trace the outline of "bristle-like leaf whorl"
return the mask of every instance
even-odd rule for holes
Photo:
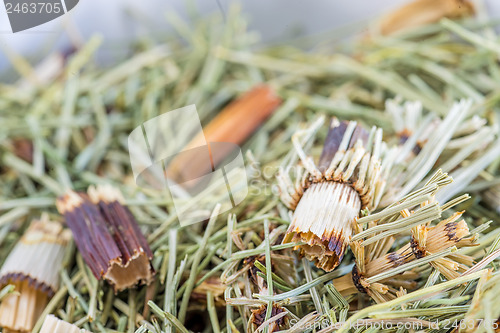
[[[369,133],[355,122],[338,122],[335,118],[331,124],[317,167],[296,144],[297,152],[301,159],[305,172],[298,166],[299,172],[296,173],[295,186],[289,176],[281,173],[278,177],[283,202],[294,212],[292,221],[283,242],[300,241],[308,243],[297,247],[308,259],[314,261],[317,267],[330,271],[338,265],[342,259],[352,233],[353,224],[363,208],[375,209],[385,184],[385,175],[382,171],[382,160],[383,150],[381,130],[374,129]]]
[[[476,244],[474,238],[465,238],[469,233],[469,229],[466,222],[463,219],[458,221],[464,212],[462,210],[461,212],[457,212],[448,218],[441,221],[435,226],[430,227],[423,225],[418,226],[412,230],[412,239],[411,244],[412,250],[417,258],[419,258],[429,254],[434,254],[444,250],[453,246],[461,247],[466,246],[472,246]]]

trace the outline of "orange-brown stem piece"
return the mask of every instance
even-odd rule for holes
[[[384,35],[388,35],[410,28],[436,22],[445,17],[452,18],[460,17],[472,14],[474,12],[474,8],[471,2],[466,0],[416,0],[405,5],[391,12],[383,17],[379,24],[380,32]]]
[[[233,146],[229,145],[218,145],[217,154],[210,150],[210,143],[221,142],[232,143],[236,145],[242,144],[253,134],[281,103],[281,98],[277,96],[273,89],[266,85],[260,85],[255,87],[228,105],[203,129],[203,133],[199,133],[183,150],[187,150],[203,146],[208,142],[211,159],[211,163],[200,159],[205,159],[206,155],[202,154],[181,154],[174,158],[168,167],[167,172],[167,176],[173,180],[180,179],[190,179],[189,175],[199,175],[211,172],[210,167],[215,167],[225,159],[232,151]]]

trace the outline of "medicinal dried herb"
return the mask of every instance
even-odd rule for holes
[[[0,287],[9,284],[14,286],[15,291],[4,298],[0,304],[0,326],[8,332],[30,332],[33,328],[47,304],[48,300],[59,290],[59,271],[61,267],[66,247],[71,238],[69,230],[64,230],[60,223],[50,221],[45,217],[40,220],[33,221],[7,258],[0,270]]]
[[[103,278],[112,284],[116,292],[135,286],[140,283],[150,283],[154,274],[153,268],[150,262],[152,258],[152,253],[146,240],[139,229],[136,221],[129,209],[122,204],[123,200],[120,192],[109,186],[101,186],[96,188],[90,187],[88,191],[88,195],[71,191],[64,196],[58,199],[57,205],[59,212],[65,216],[66,222],[73,233],[76,244],[82,256],[91,269],[96,278]]]

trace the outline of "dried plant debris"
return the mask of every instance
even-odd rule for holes
[[[293,139],[302,163],[295,170],[295,184],[285,170],[279,175],[281,199],[294,212],[291,223],[283,242],[306,242],[298,247],[307,258],[315,262],[316,266],[327,271],[333,270],[341,261],[352,233],[352,225],[363,209],[373,209],[377,206],[385,181],[384,173],[386,166],[382,162],[382,131],[374,128],[370,134],[355,122],[338,122],[335,118],[331,124],[318,165],[316,166],[310,157],[306,156],[300,145],[300,131]]]
[[[74,325],[59,319],[52,315],[48,315],[45,319],[43,324],[40,330],[40,333],[90,333],[88,330],[81,329]]]
[[[123,197],[118,190],[110,186],[100,186],[96,187],[89,187],[88,195],[83,193],[69,192],[57,200],[57,207],[60,213],[64,215],[67,224],[72,231],[77,246],[84,259],[97,279],[103,278],[113,285],[116,292],[135,286],[139,283],[149,284],[153,278],[154,270],[150,262],[152,258],[152,253],[145,238],[139,229],[136,220],[128,208],[123,205]]]
[[[474,7],[472,1],[464,0],[445,0],[441,1],[425,0],[415,0],[383,16],[377,24],[377,30],[384,35],[388,35],[396,33],[403,30],[431,23],[437,22],[444,17],[454,18],[473,15],[474,11]]]
[[[18,293],[13,293],[7,296],[2,302],[0,308],[0,327],[3,327],[6,332],[30,332],[34,325],[46,306],[49,298],[47,294],[29,285],[28,280],[23,280],[21,281],[12,283]]]
[[[14,286],[15,291],[6,296],[0,304],[0,326],[7,332],[30,332],[50,299],[59,288],[59,271],[61,267],[66,247],[71,238],[69,230],[64,230],[59,223],[50,221],[45,217],[40,220],[33,221],[27,230],[11,252],[0,270],[0,283],[2,287],[9,284]]]
[[[484,191],[482,198],[488,206],[499,214],[500,214],[500,186],[494,186]]]
[[[497,305],[498,303],[498,299],[500,275],[496,271],[495,273],[489,272],[479,280],[470,306],[463,320],[465,324],[463,331],[466,332],[485,332],[492,331],[497,332],[500,328],[500,309]]]
[[[311,140],[320,122],[316,122],[308,129],[297,132],[292,139],[300,162],[294,166],[289,162],[283,166],[277,177],[282,201],[293,213],[290,226],[284,242],[302,242],[307,243],[297,247],[305,257],[314,262],[316,266],[327,271],[333,270],[341,261],[352,233],[353,223],[359,218],[362,211],[373,211],[379,206],[384,207],[404,196],[427,177],[440,156],[439,165],[452,170],[454,174],[464,175],[470,173],[472,177],[462,177],[460,186],[453,186],[441,200],[447,200],[465,187],[483,169],[497,157],[489,152],[500,150],[495,144],[484,154],[476,151],[490,145],[495,134],[487,135],[482,131],[484,123],[476,119],[464,124],[464,119],[471,105],[470,101],[463,101],[456,103],[447,116],[442,120],[435,116],[427,117],[427,121],[418,121],[422,112],[420,103],[407,103],[403,106],[398,106],[393,100],[387,103],[389,112],[394,115],[396,131],[400,136],[397,146],[389,148],[382,140],[382,130],[374,128],[369,133],[355,122],[339,122],[333,119],[324,143],[318,166],[303,150],[301,141]],[[464,154],[462,148],[457,154],[454,150],[446,156],[445,149],[451,150],[455,149],[454,141],[465,143],[463,138],[451,139],[465,134],[467,137],[474,136],[474,145]],[[486,160],[482,167],[462,167],[460,163],[474,152],[478,153],[477,160]],[[416,125],[416,129],[409,129],[405,123]]]
[[[218,307],[222,307],[226,305],[224,297],[224,293],[226,289],[226,285],[222,282],[220,278],[215,276],[209,278],[203,282],[195,288],[193,290],[191,297],[197,300],[202,304],[207,300],[207,295],[210,293],[214,299],[214,305]]]
[[[445,172],[449,172],[456,181],[440,200],[444,201],[461,192],[472,181],[490,164],[495,160],[500,152],[498,137],[498,129],[494,126],[486,126],[486,120],[476,116],[467,119],[467,114],[471,108],[471,101],[461,101],[453,105],[446,117],[442,118],[432,114],[422,117],[422,106],[420,102],[407,102],[402,105],[397,100],[388,100],[386,104],[386,110],[393,116],[395,129],[399,136],[399,148],[395,157],[394,166],[390,174],[386,192],[381,201],[382,206],[389,204],[405,195],[426,177],[429,172],[437,167]]]
[[[258,308],[259,309],[252,310],[252,314],[250,320],[248,328],[248,332],[252,332],[261,331],[263,327],[268,327],[268,332],[275,332],[280,331],[285,329],[289,326],[288,324],[287,311],[283,308],[274,304],[271,311],[271,318],[266,321],[265,319],[267,310],[267,306],[263,305]]]
[[[464,220],[459,220],[464,212],[456,212],[448,218],[440,220],[436,225],[430,225],[431,221],[440,217],[442,213],[468,198],[468,196],[461,197],[451,202],[436,206],[435,195],[440,191],[446,191],[446,187],[451,179],[445,174],[438,171],[423,188],[412,193],[395,205],[379,212],[375,220],[370,216],[360,219],[358,223],[357,232],[350,245],[355,258],[355,264],[351,273],[332,282],[344,296],[360,291],[369,295],[379,304],[396,298],[401,290],[416,289],[419,274],[412,270],[420,265],[430,264],[448,280],[456,278],[468,270],[474,263],[474,259],[466,254],[456,253],[454,249],[478,245],[474,236],[469,236],[469,228]],[[395,236],[405,232],[411,229],[411,240],[407,244],[392,252],[387,252],[394,247]],[[422,258],[432,258],[431,262]],[[364,223],[369,227],[363,230]],[[402,208],[396,211],[395,207]],[[452,253],[448,252],[453,249]]]
[[[281,99],[271,87],[266,85],[258,85],[247,92],[242,96],[228,105],[213,119],[203,129],[203,133],[199,133],[183,148],[186,150],[202,146],[206,144],[227,143],[233,143],[237,145],[243,144],[269,117],[278,107],[281,103]],[[180,154],[176,156],[168,166],[167,175],[173,179],[191,179],[186,175],[202,175],[207,173],[212,170],[210,167],[217,167],[231,152],[230,146],[217,146],[218,152],[213,151],[215,147],[210,148],[211,163],[208,164],[204,162],[205,155],[201,154]]]
[[[289,318],[287,315],[288,311],[283,307],[277,304],[269,305],[264,304],[253,310],[248,323],[247,332],[253,332],[260,331],[267,326],[269,332],[275,332],[289,328]],[[253,263],[247,261],[247,265],[252,265],[249,271],[250,277],[256,288],[256,293],[263,295],[269,294],[269,288],[264,273],[267,273],[265,265],[265,255],[254,259]],[[281,282],[286,283],[284,280],[276,276],[277,283]],[[277,269],[272,264],[274,260],[271,260],[271,267],[273,271]],[[292,271],[291,266],[286,267],[288,272]],[[286,261],[279,264],[280,266],[286,265]]]
[[[412,229],[412,238],[410,246],[415,258],[419,259],[434,254],[438,254],[445,250],[454,246],[458,248],[478,245],[475,241],[475,237],[468,237],[469,231],[467,224],[463,219],[459,220],[464,212],[457,212],[450,217],[442,220],[436,225],[432,227],[421,225],[417,226]],[[470,256],[458,253],[453,253],[446,257],[437,259],[429,263],[449,280],[456,278],[463,273],[473,265],[474,259]]]
[[[103,39],[93,37],[66,56],[58,54],[36,63],[4,51],[13,64],[0,83],[0,262],[5,264],[33,218],[46,211],[52,220],[57,221],[55,201],[74,232],[76,247],[68,246],[61,267],[51,271],[62,283],[54,289],[46,282],[36,294],[30,280],[1,282],[0,308],[23,296],[41,300],[39,320],[30,318],[30,332],[39,333],[48,314],[49,322],[65,321],[90,332],[164,333],[179,332],[348,332],[449,332],[466,324],[469,331],[491,332],[497,322],[499,231],[500,142],[498,138],[500,65],[496,21],[490,20],[480,1],[474,1],[474,16],[470,16],[468,1],[417,1],[386,24],[388,36],[370,28],[368,23],[263,47],[236,6],[203,18],[190,7],[188,23],[171,10],[167,19],[176,34],[166,36],[156,31],[137,43],[116,66],[103,67],[94,55]],[[226,141],[238,144],[244,153],[249,185],[248,197],[225,215],[215,210],[208,222],[179,227],[173,199],[164,190],[137,186],[131,168],[126,139],[134,129],[151,119],[189,104],[195,104],[208,141]],[[207,216],[208,211],[198,201],[217,203],[221,196],[186,194],[190,214]],[[369,38],[344,39],[362,31],[370,31]],[[97,184],[110,184],[124,195],[107,188],[86,189]],[[109,274],[127,272],[127,282]],[[322,128],[322,119],[337,119]],[[27,321],[25,310],[15,320]],[[381,327],[381,323],[406,327]],[[0,312],[9,323],[13,317]],[[460,20],[440,19],[458,16]]]

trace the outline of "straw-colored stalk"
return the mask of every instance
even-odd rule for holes
[[[154,271],[150,262],[153,256],[145,238],[138,227],[137,222],[128,208],[123,205],[124,200],[120,192],[116,189],[109,186],[101,186],[96,188],[90,187],[88,191],[88,195],[71,191],[64,196],[58,199],[56,204],[60,213],[64,215],[67,223],[74,235],[75,242],[84,260],[98,279],[103,278],[113,285],[115,291],[120,291],[140,283],[149,284],[153,277]]]
[[[74,325],[59,319],[52,315],[48,315],[45,319],[40,331],[40,333],[91,333],[85,329],[81,329]]]
[[[335,118],[331,124],[318,165],[313,162],[311,156],[307,158],[295,136],[293,140],[298,154],[304,167],[298,165],[295,186],[287,173],[281,172],[278,176],[282,201],[294,212],[291,223],[282,243],[297,242],[306,242],[307,244],[295,247],[309,260],[313,261],[317,267],[330,271],[337,267],[343,257],[353,229],[353,224],[363,208],[372,209],[376,207],[385,184],[385,178],[381,171],[384,167],[381,160],[382,130],[374,128],[370,134],[355,122],[338,122]]]
[[[59,274],[66,246],[71,237],[69,230],[64,230],[60,224],[45,219],[40,221],[34,221],[12,251],[5,262],[0,271],[0,285],[13,284],[16,292],[7,296],[0,305],[0,327],[4,327],[4,332],[27,332],[31,331],[50,298],[57,290],[59,286]]]

